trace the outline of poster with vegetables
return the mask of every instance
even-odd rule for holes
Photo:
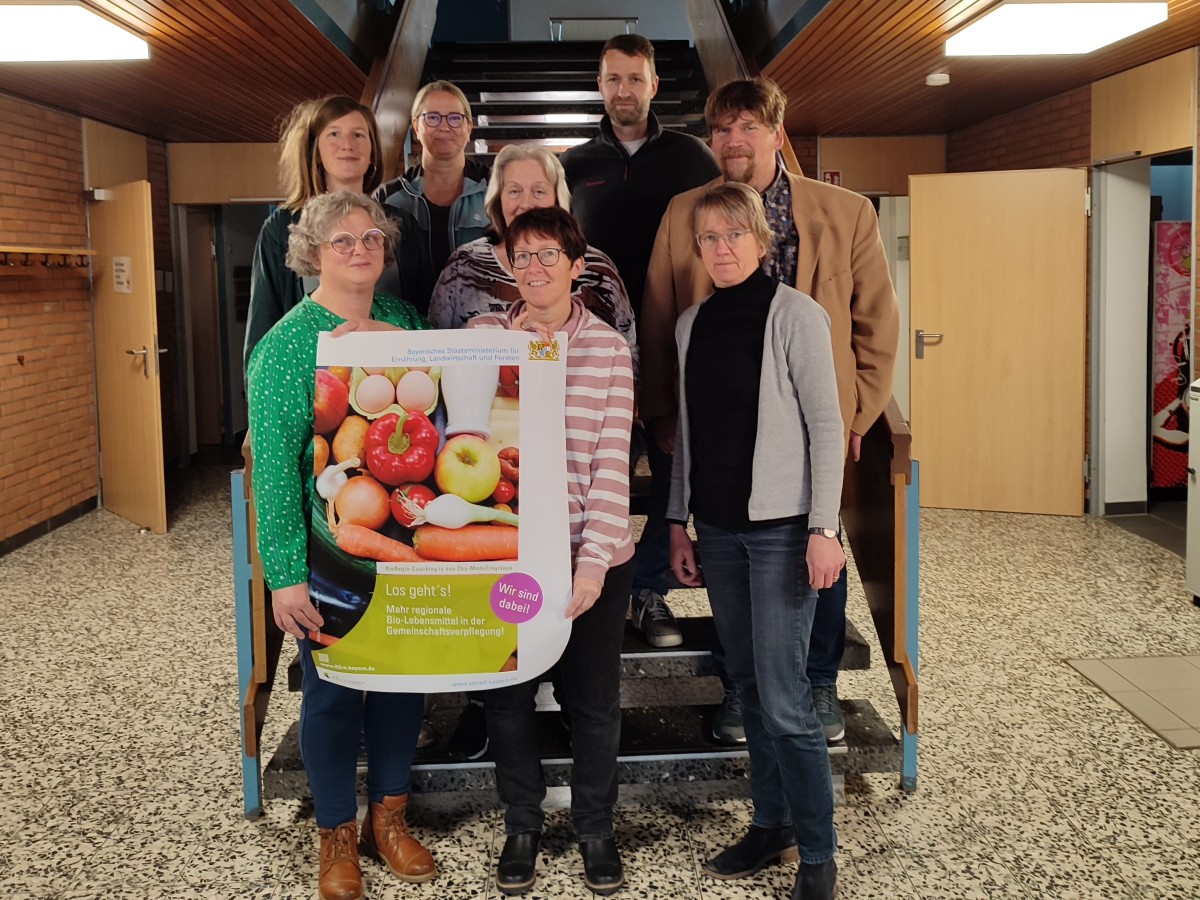
[[[318,345],[314,415],[314,482],[309,536],[310,592],[324,620],[314,653],[323,678],[360,689],[429,692],[488,688],[527,680],[545,672],[560,656],[571,631],[564,614],[571,588],[565,452],[565,335],[547,345],[527,332],[483,330],[355,333],[336,339],[323,334]]]

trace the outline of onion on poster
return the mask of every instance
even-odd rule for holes
[[[309,542],[309,591],[324,620],[314,655],[323,678],[361,690],[427,692],[482,689],[525,681],[543,673],[558,659],[570,635],[570,622],[563,617],[571,592],[564,425],[565,335],[549,345],[525,332],[461,330],[353,333],[337,339],[322,334],[318,345],[314,410],[314,475]]]

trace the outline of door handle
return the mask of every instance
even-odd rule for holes
[[[140,356],[142,360],[143,371],[144,377],[149,378],[149,353],[148,348],[144,347],[138,350],[132,349],[127,349],[126,354],[137,357]]]
[[[927,332],[919,328],[915,332],[915,359],[923,359],[925,354],[925,345],[926,341],[935,342],[939,342],[944,338],[944,334],[940,333]]]

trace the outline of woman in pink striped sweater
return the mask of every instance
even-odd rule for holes
[[[624,884],[624,873],[613,835],[612,810],[617,797],[617,758],[620,730],[620,650],[631,583],[633,546],[628,513],[629,444],[634,404],[634,385],[630,350],[623,337],[571,296],[571,282],[581,274],[587,243],[576,221],[561,208],[531,209],[508,224],[507,250],[522,298],[505,313],[483,314],[471,320],[468,327],[521,328],[546,334],[564,330],[568,335],[565,415],[569,514],[573,569],[573,593],[565,615],[574,620],[571,637],[557,667],[556,694],[569,719],[572,744],[571,817],[583,860],[585,884],[596,894],[612,894]],[[496,885],[505,895],[523,894],[533,886],[544,813],[545,786],[536,744],[535,681],[487,692],[484,702],[499,795],[506,806],[506,841],[497,866]]]

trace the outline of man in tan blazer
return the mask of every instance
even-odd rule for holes
[[[696,199],[706,188],[724,179],[747,183],[762,194],[774,236],[767,272],[814,298],[829,313],[840,403],[851,458],[858,460],[862,438],[890,399],[898,335],[898,307],[873,206],[859,194],[785,171],[778,160],[786,136],[783,125],[786,97],[769,78],[731,81],[710,95],[705,112],[722,178],[674,197],[668,206],[658,230],[648,270],[639,329],[642,371],[639,411],[661,448],[672,453],[678,400],[675,324],[681,312],[710,296],[714,287],[697,255],[688,217]],[[836,680],[844,645],[846,586],[844,570],[839,584],[822,592],[811,641],[808,674],[826,736],[831,742],[844,737],[844,723],[837,699]],[[737,702],[729,692],[714,724],[715,737],[728,737],[729,705]]]

